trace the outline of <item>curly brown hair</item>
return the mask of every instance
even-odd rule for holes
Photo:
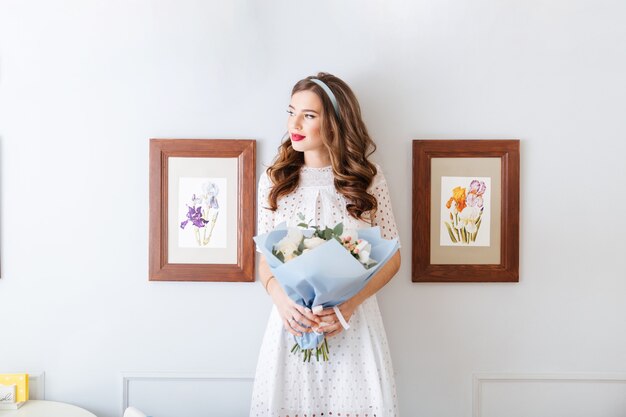
[[[329,152],[334,178],[335,188],[349,201],[346,207],[348,214],[357,219],[371,221],[377,209],[377,199],[366,191],[377,173],[376,166],[367,159],[376,149],[376,145],[369,135],[361,116],[361,111],[356,97],[348,85],[336,76],[321,72],[314,76],[310,76],[297,82],[293,88],[291,95],[306,90],[314,92],[322,100],[321,128],[323,144]],[[278,149],[278,153],[273,163],[266,171],[273,185],[268,197],[269,209],[275,211],[278,207],[278,199],[292,192],[297,188],[299,181],[300,169],[304,164],[304,154],[293,149],[289,136],[287,133]],[[320,86],[311,80],[315,78],[323,81],[335,95],[340,111],[338,116],[329,97]]]

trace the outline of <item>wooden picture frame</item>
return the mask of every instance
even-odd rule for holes
[[[520,166],[519,140],[413,140],[412,247],[412,282],[519,282],[519,212]]]
[[[256,211],[256,142],[251,140],[195,139],[150,139],[150,214],[149,245],[149,281],[254,281],[255,249],[253,239]]]

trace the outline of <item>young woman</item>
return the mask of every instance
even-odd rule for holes
[[[292,301],[285,293],[261,256],[259,273],[261,282],[274,303],[260,352],[254,385],[250,417],[320,417],[325,416],[393,417],[398,415],[395,385],[388,344],[375,294],[395,275],[401,265],[399,250],[368,282],[360,292],[338,307],[350,327],[345,331],[333,309],[325,309],[318,315]],[[297,215],[301,213],[315,225],[333,227],[341,221],[347,229],[380,226],[383,237],[389,239],[398,237],[386,181],[380,167],[367,159],[376,148],[361,118],[360,107],[354,94],[345,82],[326,72],[302,79],[294,86],[288,108],[287,136],[281,145],[273,163],[260,178],[258,192],[258,234],[266,233],[282,222],[295,227],[300,221]],[[295,335],[322,328],[328,340],[330,360],[303,362],[302,357],[291,353]]]

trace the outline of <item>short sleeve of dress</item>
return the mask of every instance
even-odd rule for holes
[[[376,164],[377,173],[373,180],[368,192],[376,198],[378,203],[378,208],[371,225],[380,227],[382,238],[389,239],[398,238],[399,245],[400,247],[400,239],[393,211],[387,183],[381,167]]]
[[[257,235],[263,234],[268,232],[274,228],[274,212],[268,209],[269,204],[268,201],[268,196],[272,186],[272,184],[266,172],[264,171],[259,180],[257,194]]]

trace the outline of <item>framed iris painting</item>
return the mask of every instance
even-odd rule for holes
[[[519,282],[519,215],[520,163],[519,140],[414,140],[413,144],[412,249],[412,282]]]
[[[153,281],[254,281],[254,244],[252,239],[255,228],[255,195],[256,185],[255,150],[256,142],[251,140],[192,139],[150,139],[150,225],[149,248],[149,279]]]

